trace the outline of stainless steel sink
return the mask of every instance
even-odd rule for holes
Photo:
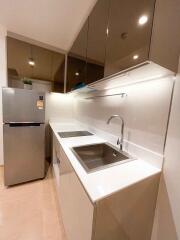
[[[93,135],[93,134],[87,131],[71,131],[69,132],[58,132],[58,133],[61,138],[79,137],[82,136],[88,136]]]
[[[98,170],[112,166],[132,160],[132,156],[131,158],[126,152],[117,150],[115,148],[108,144],[102,143],[103,144],[98,144],[82,146],[78,147],[73,147],[72,150],[81,164],[87,172],[90,172]]]

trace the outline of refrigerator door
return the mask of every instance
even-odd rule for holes
[[[4,171],[5,185],[8,186],[29,181],[37,179],[43,178],[45,174],[45,153],[44,149],[45,133],[45,124],[40,124],[34,123],[27,125],[27,123],[24,124],[22,123],[10,124],[3,124],[4,138],[4,154],[5,162]]]
[[[39,122],[44,123],[45,119],[45,94],[40,92],[29,90],[10,88],[3,88],[2,90],[3,102],[3,121],[4,123],[15,122]]]

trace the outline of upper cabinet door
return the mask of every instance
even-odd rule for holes
[[[141,0],[135,0],[137,1],[129,0],[124,1],[116,0],[110,0],[110,10],[109,17],[108,34],[106,52],[105,77],[119,72],[123,70],[148,60],[151,40],[151,36],[154,10],[155,6],[155,0],[147,0],[149,1]]]
[[[53,92],[57,92],[64,93],[64,88],[65,70],[65,55],[60,53],[54,52],[52,52],[52,82],[53,80],[52,90]]]
[[[50,50],[42,48],[38,46],[33,45],[31,46],[32,50],[32,56],[35,61],[36,64],[35,65],[32,69],[32,78],[42,80],[50,80],[52,76],[51,77],[52,72],[51,68],[52,64],[52,53]]]
[[[33,69],[28,63],[29,56],[30,58],[31,56],[31,45],[27,43],[13,38],[7,37],[7,59],[8,77],[20,78],[27,77],[31,78],[33,73]]]
[[[91,83],[104,77],[105,54],[106,52],[107,31],[109,12],[109,7],[110,1],[108,0],[99,0],[96,4],[91,13],[89,17],[89,22],[88,20],[89,25],[88,32],[87,55],[87,83]]]
[[[87,46],[88,26],[88,20],[87,20],[84,25],[76,39],[68,55],[67,64],[67,88],[66,86],[67,92],[68,92],[75,89],[79,86],[82,86],[86,84],[86,68],[87,50]]]
[[[7,40],[7,56],[8,78],[8,86],[16,88],[23,88],[24,84],[23,83],[24,79],[31,81],[32,89],[36,90],[47,91],[60,92],[64,92],[64,83],[65,61],[65,54],[57,52],[50,50],[15,39],[8,37]],[[29,60],[34,61],[34,65],[30,65]]]

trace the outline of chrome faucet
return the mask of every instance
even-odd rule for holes
[[[118,138],[117,142],[117,146],[118,144],[120,146],[120,150],[123,150],[124,134],[124,120],[121,116],[117,115],[113,115],[107,120],[107,124],[110,124],[111,120],[115,118],[119,118],[121,121],[121,139]]]

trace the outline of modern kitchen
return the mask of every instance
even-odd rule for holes
[[[180,109],[180,2],[176,0],[126,0],[78,0],[24,1],[20,0],[10,1],[0,0],[0,240],[163,240],[180,240],[180,209],[179,205],[180,195],[179,185],[180,181]]]

